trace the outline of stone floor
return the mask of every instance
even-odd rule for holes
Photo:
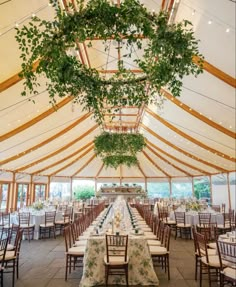
[[[63,237],[55,239],[36,240],[29,242],[24,240],[22,243],[20,262],[20,277],[16,282],[16,287],[70,287],[79,286],[80,279],[82,275],[82,270],[77,270],[70,274],[67,283],[64,279],[65,273],[65,259],[64,250],[65,250]],[[160,286],[177,287],[194,287],[199,286],[199,282],[194,281],[194,253],[193,242],[192,240],[178,239],[176,240],[171,236],[170,248],[171,246],[170,257],[170,264],[171,280],[167,281],[167,275],[159,267],[155,268],[160,282]],[[10,274],[5,274],[4,279],[4,287],[12,287]],[[207,281],[205,281],[202,287],[207,287],[208,285]]]

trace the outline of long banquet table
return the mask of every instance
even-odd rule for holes
[[[145,236],[140,232],[140,234],[136,234],[133,230],[128,228],[127,221],[129,220],[129,216],[127,211],[123,206],[123,218],[126,222],[126,224],[123,223],[123,232],[121,229],[120,234],[129,234],[128,245],[129,267],[129,285],[144,286],[158,286],[159,282],[153,266],[152,260],[147,243]],[[83,263],[83,275],[79,287],[88,287],[105,284],[105,275],[104,256],[106,252],[105,233],[95,236],[93,232],[88,239]],[[126,285],[125,276],[119,276],[109,276],[108,283],[111,284],[117,284]],[[106,228],[102,231],[105,232]]]

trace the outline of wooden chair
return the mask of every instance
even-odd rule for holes
[[[169,256],[169,252],[170,238],[171,230],[169,226],[165,226],[162,246],[149,246],[150,253],[154,262],[154,265],[156,265],[156,260],[154,259],[161,259],[160,261],[162,265],[163,266],[161,267],[165,269],[165,273],[167,270],[168,274],[168,280],[170,280],[170,271]]]
[[[20,230],[20,226],[15,224],[12,224],[12,226],[9,233],[9,240],[7,248],[8,251],[13,250],[17,247],[16,246],[18,234]]]
[[[201,254],[199,253],[197,239],[196,234],[197,230],[196,232],[196,227],[194,226],[192,226],[192,232],[194,243],[195,262],[195,280],[197,280],[198,269],[200,266],[200,264]],[[216,255],[216,250],[209,247],[209,241],[208,242],[208,254],[209,256],[214,255]],[[207,228],[206,228],[204,230],[207,234]]]
[[[39,239],[41,239],[43,234],[43,237],[48,234],[49,238],[51,237],[51,232],[53,232],[54,236],[54,238],[56,238],[55,225],[56,210],[52,212],[45,212],[45,223],[39,225]]]
[[[221,209],[220,205],[212,205],[211,208],[216,212],[221,212]]]
[[[232,228],[231,223],[231,213],[229,212],[227,213],[223,213],[223,224],[218,224],[217,226],[219,234],[223,234],[227,232],[230,232]]]
[[[217,249],[216,242],[218,239],[219,235],[217,225],[217,223],[210,222],[212,223],[208,224],[204,224],[204,234],[206,238],[208,247],[212,249]]]
[[[27,237],[29,242],[34,238],[34,235],[35,225],[30,223],[30,212],[21,212],[23,213],[19,213],[19,225],[22,230],[23,228],[23,234],[28,236]]]
[[[15,285],[15,274],[18,280],[19,276],[19,259],[21,244],[23,233],[23,229],[20,229],[17,235],[16,241],[16,245],[14,250],[10,251],[6,251],[4,263],[4,273],[12,273],[12,287],[16,286]]]
[[[202,277],[204,274],[208,274],[208,279],[209,287],[211,287],[213,281],[212,276],[212,275],[216,275],[216,281],[218,281],[218,276],[220,268],[220,264],[219,257],[216,253],[216,255],[211,255],[207,246],[207,241],[206,236],[200,233],[197,232],[195,233],[197,246],[198,253],[200,257],[200,287],[202,287]]]
[[[176,223],[176,221],[174,220],[170,220],[169,215],[169,213],[168,206],[164,207],[159,207],[158,211],[159,217],[159,219],[165,223],[165,224],[169,226],[173,229],[175,229]]]
[[[1,236],[0,241],[0,255],[1,253],[0,260],[0,284],[1,282],[0,286],[3,287],[4,287],[3,280],[4,267],[5,257],[7,249],[7,246],[9,238],[8,232],[7,234],[6,232],[4,236]]]
[[[210,224],[211,220],[211,213],[207,213],[199,212],[198,215],[199,220],[199,224],[197,224],[197,232],[204,233],[204,227],[206,227]]]
[[[108,279],[109,275],[114,275],[112,274],[121,275],[125,275],[126,279],[126,285],[129,286],[128,279],[128,270],[129,258],[127,254],[128,240],[128,235],[106,235],[106,255],[104,256],[105,272],[105,282],[107,287],[108,285]]]
[[[176,212],[175,210],[175,214],[176,228],[175,239],[176,239],[179,232],[181,239],[182,237],[182,235],[189,236],[190,240],[191,238],[191,226],[190,224],[186,224],[186,219],[185,212]]]
[[[66,265],[65,276],[65,280],[67,280],[68,276],[68,270],[70,274],[71,272],[72,266],[74,270],[75,268],[77,263],[81,262],[81,265],[77,265],[79,266],[83,266],[83,259],[85,251],[86,246],[73,246],[73,241],[71,229],[71,226],[66,226],[64,232],[65,243],[66,255]]]
[[[227,242],[223,241],[217,241],[217,248],[219,256],[220,266],[220,287],[224,287],[226,283],[227,284],[231,284],[231,286],[236,286],[236,243]]]
[[[3,225],[5,228],[9,228],[11,227],[10,220],[10,213],[6,212],[2,212],[0,217],[1,217],[0,221],[2,226]]]
[[[225,203],[222,203],[221,208],[221,212],[224,213],[225,213],[226,205]]]
[[[62,234],[63,234],[65,227],[69,225],[71,222],[71,214],[69,210],[65,210],[64,215],[63,213],[63,218],[64,219],[55,221],[55,226],[56,230],[59,230],[61,235]]]

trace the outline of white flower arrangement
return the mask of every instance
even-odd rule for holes
[[[34,203],[33,204],[33,208],[36,210],[41,210],[45,207],[44,206],[43,202],[39,201],[38,201]]]

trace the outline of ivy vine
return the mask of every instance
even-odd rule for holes
[[[66,12],[56,5],[57,1],[53,0],[53,5],[56,11],[56,18],[52,21],[41,20],[37,17],[33,17],[27,25],[17,29],[16,39],[21,50],[22,66],[21,77],[25,78],[23,95],[30,93],[37,94],[39,85],[38,78],[42,76],[46,77],[50,103],[55,104],[56,96],[63,97],[70,95],[74,96],[74,101],[82,104],[85,109],[93,112],[96,120],[102,124],[104,111],[109,107],[139,106],[155,101],[162,87],[167,87],[174,96],[180,96],[183,76],[192,74],[196,76],[202,72],[202,59],[196,65],[192,60],[193,55],[203,58],[198,49],[198,42],[195,38],[190,22],[186,20],[176,24],[168,24],[168,14],[162,11],[158,14],[151,13],[137,0],[123,0],[118,7],[106,0],[91,0],[87,1],[81,0],[77,1],[78,10],[73,12]],[[118,72],[108,80],[95,69],[86,66],[79,62],[71,51],[75,51],[77,42],[81,43],[90,39],[87,45],[91,46],[94,38],[98,38],[107,43],[112,38],[129,51],[118,63]],[[143,57],[134,61],[143,72],[139,78],[130,70],[125,68],[124,58],[133,56],[134,45],[136,49],[143,49]],[[40,60],[38,66],[35,71],[32,70],[33,62]],[[139,35],[147,40],[147,46],[143,48],[143,42]],[[149,86],[149,95],[146,91],[147,82]]]
[[[101,157],[105,166],[110,167],[117,168],[120,164],[126,165],[129,167],[138,164],[137,153],[142,151],[145,146],[146,146],[145,139],[142,134],[137,133],[133,134],[125,133],[112,133],[104,132],[95,138],[94,143],[95,147],[94,149],[97,156]]]

